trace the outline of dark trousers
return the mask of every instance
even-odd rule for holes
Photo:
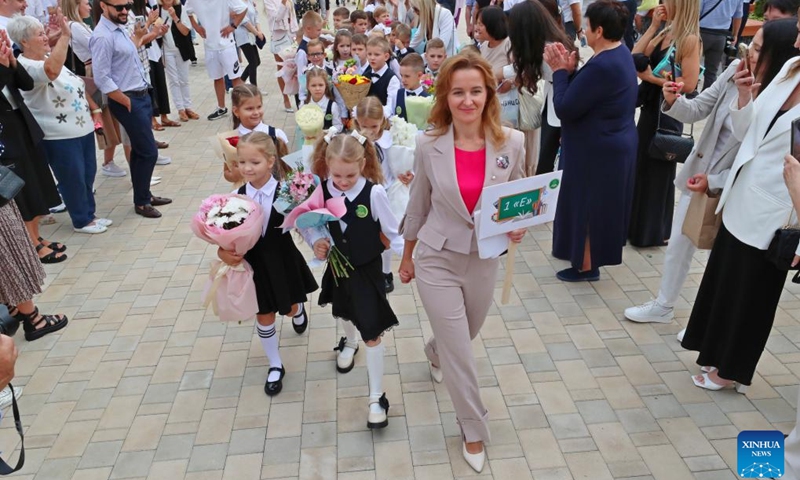
[[[151,201],[150,182],[156,161],[158,157],[158,152],[151,127],[152,109],[150,97],[146,95],[134,95],[129,97],[131,102],[131,111],[129,112],[126,107],[111,99],[108,102],[110,110],[119,123],[124,127],[131,141],[130,170],[133,193],[134,206],[142,206],[149,205]]]
[[[701,29],[701,37],[703,45],[703,54],[704,60],[703,64],[705,68],[703,88],[704,90],[712,85],[717,77],[718,71],[723,59],[725,43],[726,43],[727,32],[721,31]]]
[[[577,38],[577,30],[574,21],[564,22],[564,26],[567,37],[572,41],[575,41]]]
[[[555,161],[560,145],[560,134],[561,128],[549,125],[547,121],[547,107],[545,107],[542,116],[542,121],[540,133],[540,147],[539,156],[536,173],[536,175],[553,172],[554,170]]]
[[[46,151],[49,164],[58,182],[57,186],[71,219],[74,228],[83,228],[95,219],[95,198],[93,192],[93,184],[97,170],[95,142],[94,132],[81,137],[58,140],[46,140],[41,143]]]
[[[623,36],[623,40],[628,49],[631,51],[635,43],[635,33],[634,18],[636,14],[637,10],[637,4],[636,0],[625,0],[625,4],[629,12],[629,17],[625,32]]]
[[[170,113],[170,105],[168,93],[166,76],[164,64],[160,61],[156,62],[150,61],[150,75],[152,87],[151,93],[153,104],[153,116],[165,115]]]
[[[249,78],[251,84],[257,86],[257,68],[260,64],[260,58],[257,46],[253,44],[243,44],[240,48],[248,63],[241,77],[243,82],[246,82]]]

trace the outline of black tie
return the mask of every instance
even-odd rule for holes
[[[407,97],[412,96],[417,96],[417,93],[409,91],[407,91],[406,94]]]
[[[378,79],[378,81],[381,77],[381,75],[376,73],[372,73],[371,76],[374,79]]]

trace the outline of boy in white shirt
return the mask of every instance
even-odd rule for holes
[[[198,34],[204,39],[206,68],[209,76],[213,81],[218,104],[217,110],[208,116],[208,120],[214,120],[222,118],[228,114],[225,101],[225,87],[224,78],[227,74],[234,86],[242,84],[241,77],[243,70],[240,63],[233,33],[245,17],[247,10],[247,5],[240,0],[187,0],[185,6],[193,27]]]

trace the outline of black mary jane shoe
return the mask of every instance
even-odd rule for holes
[[[375,414],[370,411],[368,418],[367,427],[370,429],[376,429],[385,428],[388,424],[388,411],[390,406],[385,394],[385,392],[377,402],[381,408],[382,408],[383,412]]]
[[[391,273],[387,273],[389,274],[384,274],[385,293],[388,294],[394,291],[395,288],[393,280],[393,274]]]
[[[273,367],[268,370],[267,380],[265,386],[265,391],[266,395],[270,396],[274,396],[281,392],[282,388],[282,381],[285,375],[285,367],[281,366],[280,368],[276,367]],[[280,372],[280,376],[278,380],[274,382],[271,382],[268,380],[269,374],[274,371]]]
[[[304,307],[303,310],[299,315],[293,317],[292,324],[293,329],[297,334],[301,334],[305,332],[308,326],[308,318],[307,311]],[[298,319],[302,317],[303,318],[303,322],[299,324],[295,324],[294,319]]]

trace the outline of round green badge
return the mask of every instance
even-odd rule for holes
[[[325,120],[328,121],[332,121],[332,114],[328,114],[325,116]]]
[[[553,179],[549,184],[550,189],[555,189],[559,186],[559,182],[560,183],[558,179]]]
[[[367,217],[369,213],[368,208],[364,205],[358,205],[356,208],[356,215],[358,218],[362,218],[362,219]]]
[[[402,113],[402,108],[399,106],[397,106],[396,109],[396,114],[399,115]]]

